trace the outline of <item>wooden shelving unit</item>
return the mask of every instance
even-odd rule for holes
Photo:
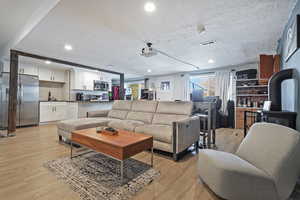
[[[266,85],[262,85],[258,84],[260,83],[259,79],[237,79],[236,82],[236,128],[243,128],[244,124],[244,112],[247,111],[256,111],[262,109],[263,103],[265,101],[268,99],[268,86]]]
[[[253,79],[237,79],[236,82],[236,112],[235,120],[236,124],[236,128],[243,128],[244,124],[244,111],[256,111],[262,109],[264,101],[268,100],[268,81],[271,76],[275,73],[279,71],[280,67],[280,55],[260,55],[260,59],[257,70],[257,77]]]

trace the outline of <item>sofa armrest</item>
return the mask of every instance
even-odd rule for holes
[[[173,122],[173,152],[177,154],[183,151],[199,140],[200,128],[200,124],[199,117],[195,116],[193,116],[184,120]]]
[[[107,117],[110,110],[101,110],[97,111],[93,111],[87,112],[87,116],[88,118],[99,117]]]

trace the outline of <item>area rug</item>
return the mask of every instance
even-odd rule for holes
[[[72,159],[68,158],[63,158],[47,162],[44,166],[54,173],[61,180],[70,185],[71,189],[80,195],[81,199],[86,200],[119,200],[128,199],[133,196],[160,175],[158,171],[152,168],[147,164],[134,159],[129,159],[124,162],[124,177],[123,182],[121,185],[120,172],[120,162],[118,161],[100,154],[93,153],[89,153]]]

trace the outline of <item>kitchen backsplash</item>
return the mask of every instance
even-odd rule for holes
[[[104,92],[100,91],[92,91],[76,90],[71,90],[70,95],[70,99],[71,101],[75,101],[76,99],[76,93],[83,93],[85,95],[100,95]]]
[[[60,83],[48,82],[40,81],[39,84],[39,97],[40,101],[47,101],[48,99],[49,90],[51,93],[51,97],[56,99],[57,100],[68,100],[68,92],[65,87],[65,84]]]

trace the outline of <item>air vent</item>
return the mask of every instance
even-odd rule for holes
[[[212,40],[211,41],[207,41],[201,42],[200,43],[201,46],[205,46],[212,45],[216,43],[216,41]]]

